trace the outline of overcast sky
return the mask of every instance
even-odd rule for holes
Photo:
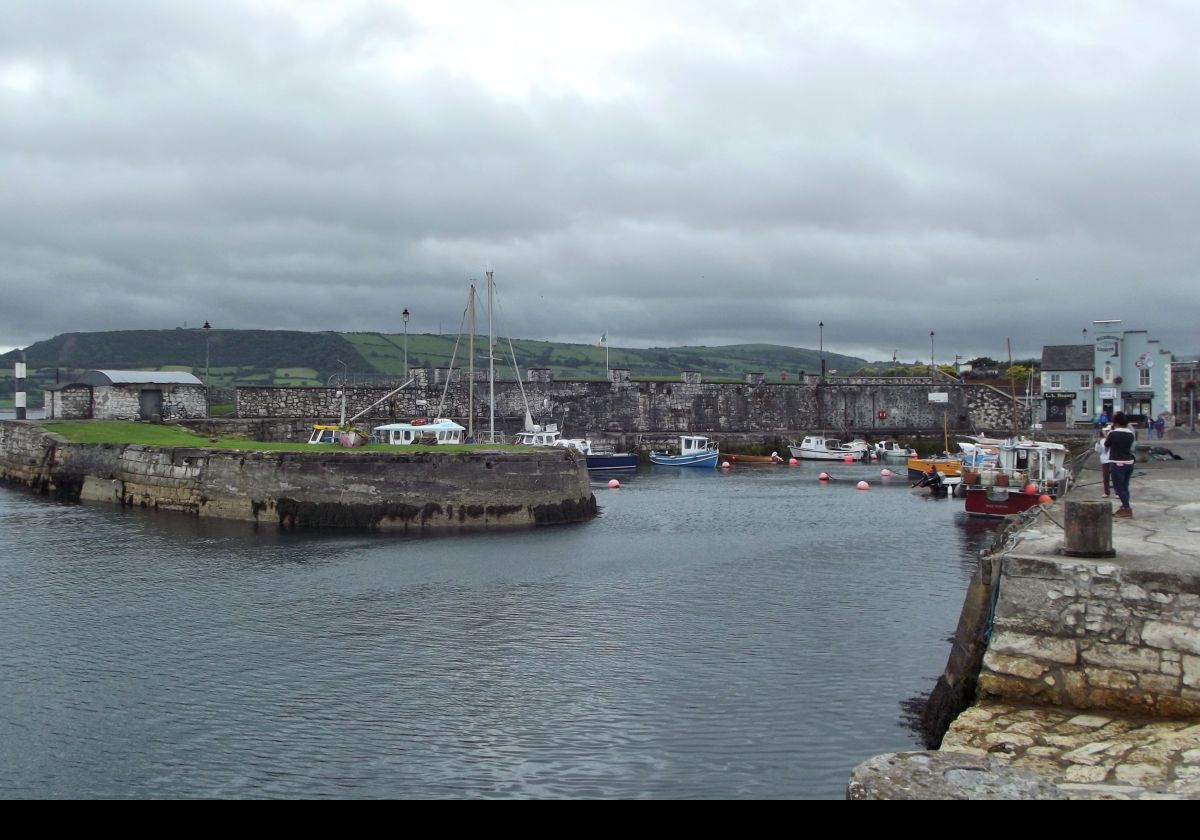
[[[498,332],[520,337],[629,346],[761,342],[817,347],[821,320],[825,349],[872,358],[929,359],[931,329],[939,362],[977,355],[1037,355],[1043,344],[1075,343],[1094,319],[1120,318],[1180,353],[1198,350],[1200,235],[1200,4],[1193,2],[700,2],[340,2],[288,0],[0,0],[0,349],[71,331],[196,326],[400,332],[406,306],[410,333],[458,330],[469,281],[495,270]]]

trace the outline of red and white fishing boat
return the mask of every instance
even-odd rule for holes
[[[1001,518],[1016,515],[1048,500],[1055,500],[1067,491],[1072,478],[1066,464],[1068,450],[1062,444],[1025,440],[1015,440],[1000,444],[995,462],[981,467],[963,466],[958,494],[964,496],[966,514],[974,516]]]

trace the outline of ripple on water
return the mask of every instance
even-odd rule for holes
[[[819,486],[811,469],[766,469],[695,475],[680,470],[623,477],[621,491],[599,495],[603,516],[588,524],[515,533],[424,539],[368,534],[301,534],[99,506],[69,506],[0,488],[0,648],[6,652],[0,695],[0,792],[9,797],[841,797],[850,768],[867,755],[917,745],[901,722],[900,701],[927,690],[943,665],[972,560],[990,532],[964,528],[953,504],[929,504],[892,489],[856,494],[851,483]]]

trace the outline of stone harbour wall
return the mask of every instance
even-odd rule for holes
[[[1031,557],[1009,556],[1002,571],[993,632],[979,679],[980,694],[1005,700],[1168,717],[1200,716],[1200,588],[1200,575],[1161,574],[1145,570],[1131,570],[1117,565],[1066,558],[1060,561]]]
[[[510,528],[580,521],[594,516],[597,509],[583,457],[572,450],[437,452],[368,452],[322,447],[310,452],[292,452],[74,444],[31,423],[0,421],[0,478],[64,498],[177,511],[193,515],[293,527],[349,527],[422,532],[485,528]]]
[[[527,404],[536,423],[557,423],[567,436],[592,436],[607,431],[631,433],[699,433],[792,434],[824,430],[841,435],[865,434],[877,437],[943,429],[944,423],[950,431],[1003,430],[1012,426],[1012,399],[991,387],[952,382],[894,384],[885,380],[845,384],[839,380],[810,384],[779,382],[703,383],[695,374],[687,381],[671,382],[636,380],[617,375],[612,382],[570,382],[545,379],[524,383],[524,397],[516,381],[496,382],[495,414],[497,427],[508,434],[520,430]],[[443,384],[418,382],[369,409],[370,405],[389,393],[387,389],[350,386],[346,391],[346,418],[368,411],[358,425],[367,426],[436,414],[452,418],[466,426],[469,401],[466,383],[456,378],[443,395]],[[342,404],[337,388],[242,387],[237,388],[238,418],[339,418]],[[477,431],[488,427],[487,383],[475,383],[473,422]],[[930,393],[940,394],[944,401],[930,402]]]

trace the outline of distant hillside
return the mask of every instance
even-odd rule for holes
[[[185,370],[204,378],[207,362],[209,381],[215,388],[243,384],[321,385],[346,370],[355,381],[394,380],[404,373],[405,336],[392,334],[243,330],[172,329],[63,334],[26,348],[31,403],[40,404],[40,389],[57,381],[68,382],[87,369]],[[801,372],[814,373],[821,369],[819,352],[764,343],[715,347],[695,346],[637,349],[612,347],[607,352],[610,367],[630,369],[632,376],[677,378],[682,370],[698,370],[708,379],[740,379],[748,372],[760,372],[776,382],[785,371],[789,380]],[[511,346],[523,376],[529,368],[549,368],[557,379],[606,379],[605,348],[513,338]],[[449,367],[453,355],[455,367],[467,367],[468,340],[466,336],[411,334],[407,337],[408,367]],[[865,360],[826,352],[826,370],[849,374],[865,366]],[[17,350],[0,356],[0,400],[11,399],[10,380]],[[497,377],[513,378],[509,340],[499,339],[496,348]],[[487,368],[487,338],[475,337],[476,367]]]
[[[334,359],[350,356],[346,361],[356,366],[364,363],[350,343],[337,333],[314,333],[295,331],[182,329],[66,333],[26,348],[27,362],[31,368],[114,369],[156,369],[173,366],[203,370],[207,359],[213,365],[271,368],[290,366],[338,368]]]
[[[817,351],[773,345],[749,344],[714,347],[698,346],[638,349],[613,347],[608,349],[609,367],[629,369],[634,377],[677,377],[682,370],[698,370],[708,378],[742,378],[746,372],[760,372],[773,377],[786,370],[793,377],[800,371],[812,373],[820,371],[820,355]],[[522,373],[530,368],[548,368],[559,378],[607,379],[605,348],[583,344],[568,344],[513,338],[511,352],[508,339],[502,338],[497,341],[496,358],[500,376],[512,378],[512,352]],[[404,370],[404,336],[376,333],[349,333],[344,335],[378,372],[399,375]],[[450,364],[458,336],[408,335],[408,367],[444,367]],[[826,353],[827,369],[850,373],[866,365],[863,359]],[[476,337],[476,366],[487,365],[486,337]],[[467,339],[460,339],[455,366],[466,366]]]

